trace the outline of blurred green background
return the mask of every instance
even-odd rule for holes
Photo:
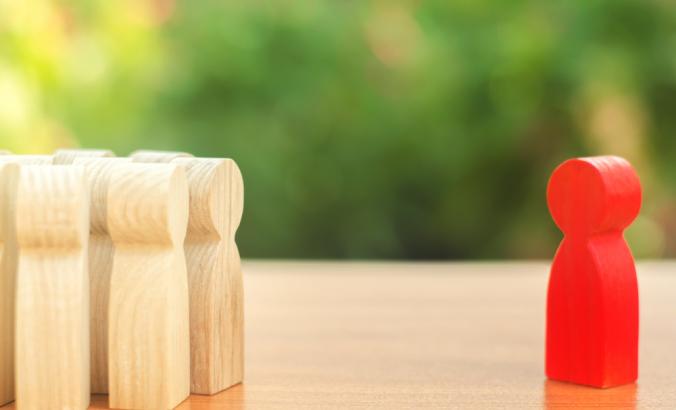
[[[632,160],[642,178],[645,194],[644,211],[627,234],[636,254],[645,257],[676,256],[676,2],[670,0],[559,2],[518,0],[398,1],[390,0],[208,1],[139,0],[107,1],[0,1],[0,145],[17,153],[43,153],[62,147],[106,147],[123,156],[138,148],[188,151],[198,156],[234,157],[242,169],[246,186],[245,215],[237,237],[243,257],[427,259],[551,257],[561,236],[550,219],[544,199],[547,177],[558,163],[571,156],[617,154]]]

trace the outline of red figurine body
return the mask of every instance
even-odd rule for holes
[[[551,269],[547,304],[546,375],[551,379],[604,388],[634,382],[638,377],[638,287],[633,257],[622,233],[638,215],[641,205],[641,186],[636,172],[626,160],[618,157],[607,156],[568,160],[558,167],[551,176],[547,191],[547,202],[554,221],[565,235],[557,252]]]

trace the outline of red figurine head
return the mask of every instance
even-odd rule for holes
[[[547,190],[547,201],[552,217],[559,228],[567,235],[587,235],[610,231],[621,231],[631,224],[638,214],[641,206],[641,188],[638,176],[630,163],[622,158],[613,156],[601,156],[603,157],[579,158],[569,160],[560,165],[551,176]]]

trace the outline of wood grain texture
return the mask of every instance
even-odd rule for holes
[[[108,189],[111,171],[116,164],[122,164],[130,162],[129,158],[87,157],[79,157],[74,159],[74,164],[84,166],[86,173],[91,195],[90,212],[90,231],[88,257],[90,292],[90,328],[91,362],[91,387],[92,393],[108,393],[108,319],[111,275],[113,263],[113,243],[109,233],[107,220],[108,216]]]
[[[18,165],[10,163],[0,163],[0,406],[14,400],[14,352],[16,283],[17,253],[15,219],[15,201],[18,178]]]
[[[168,163],[177,158],[189,158],[194,156],[190,153],[173,151],[145,150],[137,150],[133,152],[128,156],[133,162],[146,163]]]
[[[11,162],[16,163],[22,165],[49,165],[53,163],[53,157],[50,155],[0,155],[0,161],[5,162]]]
[[[21,166],[16,198],[16,226],[18,250],[16,313],[16,400],[18,408],[39,410],[48,409],[86,409],[90,399],[89,378],[89,289],[86,260],[89,218],[89,197],[83,168],[71,166]]]
[[[188,271],[190,298],[191,359],[191,393],[214,394],[242,381],[244,368],[244,326],[242,273],[239,254],[235,241],[235,234],[243,213],[243,185],[241,173],[234,161],[227,159],[178,158],[171,162],[186,168],[190,197],[189,224],[184,246]]]
[[[130,164],[115,165],[111,171],[108,192],[107,224],[114,246],[114,253],[110,287],[109,322],[109,390],[111,407],[125,409],[167,409],[175,407],[189,395],[190,383],[189,318],[188,284],[184,253],[182,246],[187,228],[189,199],[186,176],[183,167],[167,164]]]
[[[0,342],[0,349],[0,405],[13,400],[15,395],[14,370],[14,355],[15,337],[14,330],[16,271],[17,259],[15,229],[15,215],[6,215],[5,212],[9,210],[13,211],[14,199],[16,192],[16,184],[18,180],[18,172],[17,165],[52,164],[52,157],[48,155],[15,155],[8,151],[2,150],[0,154],[0,165],[6,170],[15,169],[14,182],[8,181],[2,189],[3,201],[0,205],[3,224],[1,235],[3,235],[3,247],[0,265],[2,271],[0,279]],[[4,164],[15,164],[6,168]],[[13,191],[8,193],[7,189]]]
[[[331,263],[253,262],[244,260],[247,322],[245,382],[213,396],[192,395],[178,410],[357,409],[625,409],[676,409],[676,356],[672,355],[676,334],[674,290],[676,286],[676,262],[639,262],[637,267],[640,284],[641,308],[640,382],[604,390],[545,380],[544,369],[545,317],[549,262],[512,263]],[[106,396],[93,396],[91,409],[105,409],[109,403]]]
[[[235,162],[229,159],[193,158],[188,154],[177,152],[155,151],[137,151],[130,156],[134,162],[168,163],[180,164],[186,168],[190,193],[190,216],[185,245],[190,294],[191,360],[191,393],[214,394],[242,381],[244,370],[244,323],[242,275],[239,255],[235,242],[235,234],[243,213],[243,185],[241,173]]]
[[[64,165],[73,164],[77,158],[99,158],[114,157],[115,155],[111,150],[93,149],[59,149],[54,152],[53,159],[53,165]]]

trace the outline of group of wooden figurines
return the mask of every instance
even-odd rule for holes
[[[15,401],[17,409],[87,409],[91,394],[108,394],[110,407],[122,409],[171,409],[191,394],[213,394],[243,381],[243,288],[239,254],[234,239],[243,211],[243,182],[238,166],[230,159],[198,158],[179,153],[140,151],[122,159],[105,150],[61,150],[52,155],[0,155],[0,405]]]

